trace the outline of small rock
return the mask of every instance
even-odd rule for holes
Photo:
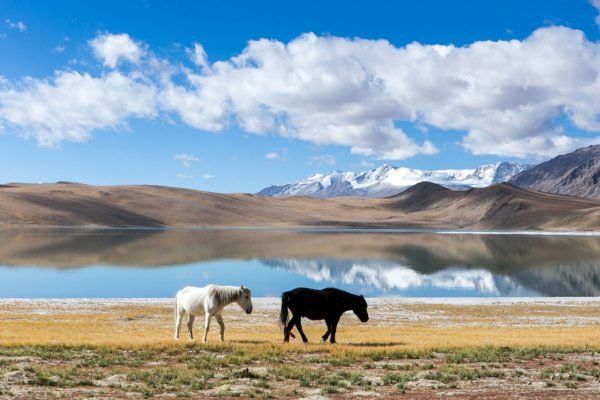
[[[127,382],[127,379],[126,375],[122,374],[115,374],[117,375],[113,375],[101,380],[97,380],[93,382],[95,386],[118,386],[123,384]]]
[[[439,386],[440,382],[424,379],[419,379],[415,381],[410,381],[406,383],[406,387],[410,389],[425,388],[435,389]]]
[[[372,385],[374,386],[381,385],[383,384],[383,380],[381,377],[368,375],[364,377],[364,380],[368,382]]]
[[[268,368],[264,367],[252,367],[248,368],[250,374],[252,374],[255,376],[260,377],[264,377],[268,376]]]
[[[240,395],[244,393],[245,391],[249,389],[249,386],[241,384],[234,384],[230,385],[226,384],[215,388],[209,391],[210,395],[220,395],[227,394]]]
[[[364,397],[381,397],[381,394],[373,391],[354,391],[356,392],[351,392],[351,395],[355,396]]]
[[[27,378],[26,374],[22,371],[16,370],[18,371],[12,371],[4,374],[3,376],[6,381],[12,383],[25,383],[27,379]]]

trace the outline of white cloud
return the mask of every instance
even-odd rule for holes
[[[194,179],[194,176],[190,175],[182,174],[178,174],[175,176],[179,179],[187,180],[191,180]]]
[[[309,165],[323,166],[324,165],[331,166],[336,164],[337,160],[336,160],[335,156],[334,156],[330,154],[324,154],[326,155],[321,155],[312,157],[308,162]]]
[[[55,146],[64,141],[84,141],[91,137],[90,132],[96,129],[106,128],[123,129],[126,119],[131,117],[150,118],[156,114],[155,94],[156,88],[147,85],[131,77],[115,72],[99,77],[93,77],[87,74],[60,71],[54,78],[47,80],[28,78],[19,85],[0,85],[0,124],[4,122],[26,137],[32,137],[44,146]]]
[[[27,30],[27,26],[21,21],[11,21],[10,19],[6,19],[5,22],[10,29],[18,30],[20,32],[24,32]]]
[[[209,66],[208,61],[207,55],[205,51],[203,46],[199,43],[194,43],[194,48],[187,51],[190,57],[195,64],[200,67],[205,68]]]
[[[600,0],[590,0],[590,4],[599,12],[600,12]],[[600,25],[600,15],[599,15],[595,17],[595,20],[596,24]]]
[[[204,180],[210,180],[214,178],[214,176],[209,174],[204,174],[203,177]]]
[[[183,167],[188,168],[190,168],[194,162],[199,162],[200,160],[199,158],[193,155],[183,153],[181,154],[177,154],[173,156],[174,160],[179,161]]]
[[[238,56],[210,64],[202,45],[196,44],[190,54],[199,68],[192,71],[155,57],[127,35],[102,34],[90,42],[95,54],[107,67],[118,68],[122,59],[134,63],[132,73],[116,72],[98,77],[76,72],[57,72],[55,77],[45,80],[26,78],[21,83],[0,85],[0,124],[13,127],[45,144],[56,144],[63,140],[85,140],[96,129],[122,127],[130,117],[152,118],[158,114],[177,114],[185,124],[206,131],[222,131],[235,124],[249,133],[279,135],[321,145],[348,146],[353,153],[378,159],[401,159],[420,154],[433,154],[438,150],[426,139],[427,131],[408,136],[397,122],[408,121],[422,127],[442,129],[457,137],[465,148],[473,153],[523,157],[556,155],[599,140],[599,136],[578,137],[570,135],[569,125],[587,132],[600,132],[600,43],[587,40],[581,31],[560,27],[545,27],[522,40],[475,42],[467,46],[410,44],[399,48],[384,40],[353,39],[305,34],[287,43],[264,39],[250,42]],[[187,81],[175,80],[173,71],[185,74]]]
[[[102,34],[89,42],[96,56],[101,59],[104,65],[111,68],[115,68],[121,60],[126,60],[134,64],[138,62],[143,55],[144,51],[140,44],[131,39],[128,34]]]
[[[567,135],[557,121],[560,116],[578,128],[590,131],[600,130],[596,117],[600,111],[600,79],[600,44],[586,40],[580,31],[562,27],[541,28],[524,40],[476,42],[468,46],[410,44],[400,49],[383,40],[369,40],[303,35],[286,44],[271,40],[254,41],[239,55],[225,62],[215,62],[209,72],[188,75],[192,88],[171,87],[179,101],[168,103],[166,107],[180,113],[184,121],[200,129],[223,130],[232,118],[247,132],[272,133],[316,143],[349,146],[353,153],[386,159],[401,159],[421,153],[432,154],[437,150],[429,141],[417,142],[396,126],[395,121],[409,121],[446,130],[467,131],[461,144],[473,153],[523,157],[554,155],[595,141],[599,138],[580,139]]]
[[[64,45],[57,45],[59,46],[55,46],[52,51],[59,54],[64,52],[66,50],[66,46]]]
[[[266,154],[265,153],[265,158],[269,160],[277,160],[281,159],[281,155],[279,153],[275,152],[270,152]]]

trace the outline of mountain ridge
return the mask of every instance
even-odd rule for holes
[[[517,186],[550,193],[593,198],[600,198],[600,145],[591,145],[556,157],[511,177],[510,182]]]
[[[484,187],[492,184],[506,181],[516,174],[531,167],[523,163],[498,162],[493,164],[488,164],[472,169],[458,169],[424,170],[402,167],[396,167],[386,164],[368,171],[361,172],[343,171],[334,171],[328,174],[315,174],[303,179],[280,185],[273,185],[261,190],[257,194],[263,196],[283,197],[288,196],[306,196],[327,198],[340,196],[379,197],[386,197],[397,194],[409,187],[422,181],[427,181],[439,184],[454,190],[464,190],[474,187]]]

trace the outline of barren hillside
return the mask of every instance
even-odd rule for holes
[[[462,192],[451,191],[433,183],[420,183],[397,196],[381,199],[370,199],[349,197],[326,199],[303,197],[272,198],[243,194],[222,194],[159,186],[113,186],[101,187],[70,183],[50,184],[13,184],[0,187],[0,224],[5,226],[156,227],[276,227],[422,227],[459,229],[463,228],[589,230],[600,229],[600,201],[549,194],[518,188],[505,183]]]

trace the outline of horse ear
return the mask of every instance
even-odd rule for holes
[[[241,285],[240,288],[242,290],[244,290],[244,285]]]
[[[361,293],[360,297],[364,299],[364,297]]]

